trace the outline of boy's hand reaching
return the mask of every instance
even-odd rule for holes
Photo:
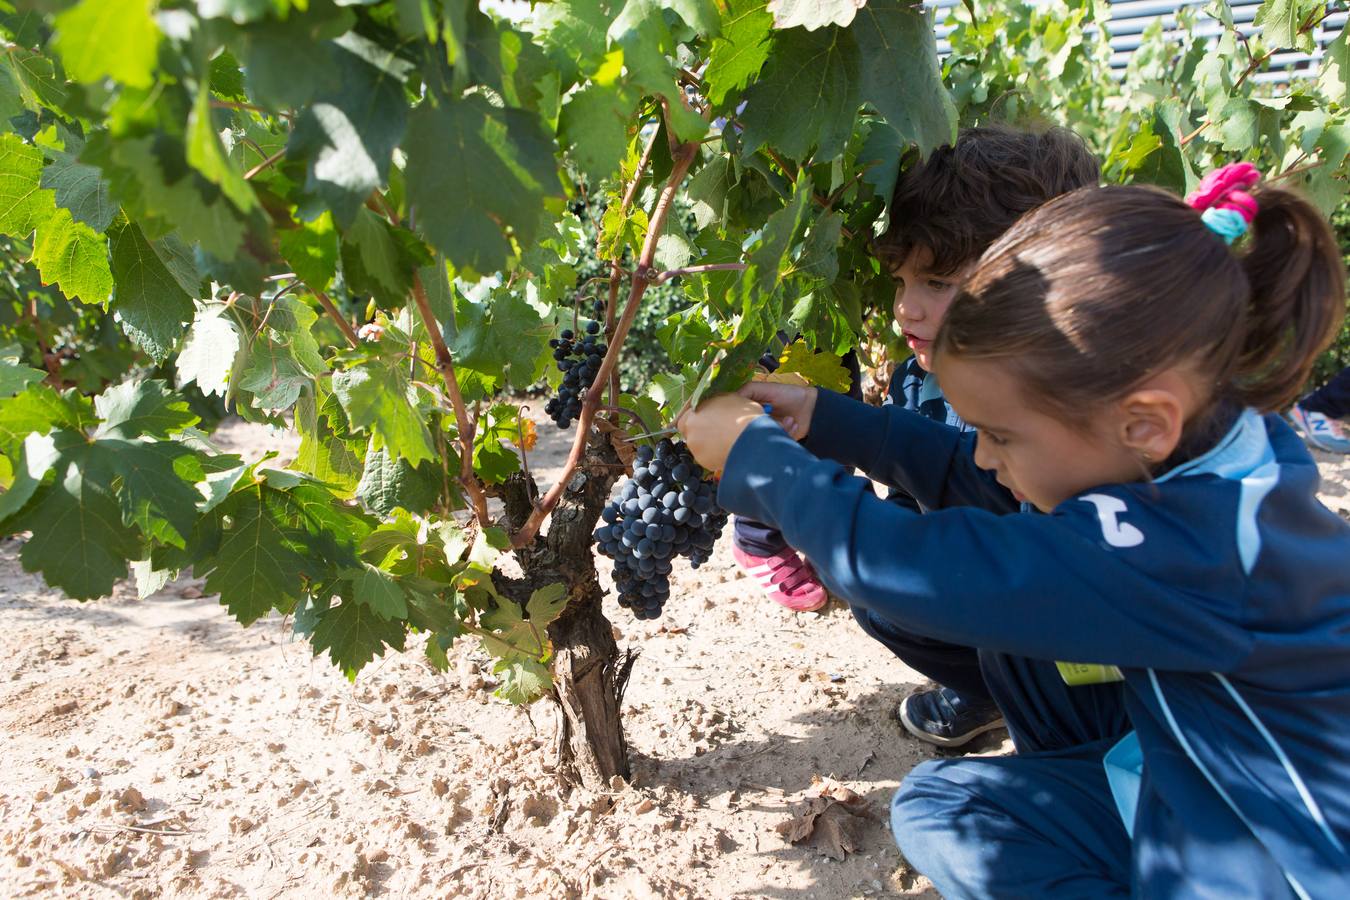
[[[765,413],[760,404],[737,394],[724,394],[704,400],[697,408],[686,412],[677,420],[676,426],[683,435],[690,450],[700,464],[711,472],[720,473],[725,467],[726,460],[734,443],[751,421]]]
[[[817,388],[763,381],[748,383],[739,390],[739,394],[765,407],[794,440],[800,441],[806,437],[809,431],[817,396]]]

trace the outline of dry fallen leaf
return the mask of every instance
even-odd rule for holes
[[[792,844],[807,842],[825,856],[841,861],[860,846],[864,823],[874,818],[866,802],[859,794],[831,779],[822,779],[815,775],[812,787],[806,792],[804,801],[792,806],[793,817],[775,827],[778,832]]]

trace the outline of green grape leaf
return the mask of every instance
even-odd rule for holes
[[[1185,113],[1179,100],[1169,99],[1155,105],[1151,119],[1146,121],[1150,131],[1157,139],[1157,149],[1148,155],[1134,170],[1136,180],[1152,183],[1183,194],[1194,188],[1198,180],[1181,144],[1182,136],[1181,122]]]
[[[1310,9],[1316,9],[1304,0],[1264,0],[1256,13],[1253,24],[1261,29],[1263,41],[1272,49],[1297,49],[1307,51],[1312,47],[1311,36],[1300,34],[1300,28]]]
[[[244,73],[248,91],[255,101],[268,108],[283,109],[301,109],[318,94],[334,92],[339,88],[341,76],[333,54],[322,48],[306,55],[305,65],[296,65],[295,53],[297,45],[314,45],[316,28],[311,18],[292,15],[287,22],[267,21],[258,23],[248,29],[248,43],[242,54]]]
[[[116,288],[112,306],[130,338],[158,363],[168,357],[182,337],[185,326],[193,320],[194,310],[192,300],[135,223],[125,222],[110,233],[111,271]]]
[[[184,443],[173,441],[136,441],[102,438],[91,445],[91,453],[98,454],[99,459],[86,464],[86,477],[117,479],[124,523],[136,526],[146,537],[184,548],[186,537],[191,534],[197,517],[197,504],[202,497],[193,485],[204,476],[196,451]]]
[[[63,78],[57,77],[53,62],[40,53],[21,47],[15,47],[8,50],[6,55],[9,68],[19,90],[20,97],[25,106],[35,111],[46,108],[62,114],[68,97]]]
[[[862,62],[862,99],[881,112],[889,124],[907,140],[915,142],[925,157],[935,148],[954,141],[957,118],[956,108],[942,82],[937,53],[932,12],[899,0],[871,0],[858,14],[850,31],[855,35]]]
[[[331,660],[352,680],[363,666],[382,654],[386,646],[400,651],[404,649],[406,630],[402,621],[386,619],[366,604],[348,600],[323,613],[310,637],[315,656],[326,650]]]
[[[473,462],[475,473],[488,484],[499,484],[512,474],[520,470],[520,462],[515,452],[497,440],[480,440],[475,444]]]
[[[40,226],[33,250],[33,258],[45,284],[56,284],[66,296],[91,304],[107,304],[113,289],[113,279],[109,265],[107,244],[104,236],[93,231],[88,225],[74,220],[69,210],[58,207],[54,215]]]
[[[98,424],[90,401],[73,388],[61,393],[43,384],[33,384],[25,391],[7,399],[0,400],[0,452],[14,459],[28,434],[34,433],[44,435],[56,428],[82,433]]]
[[[357,211],[352,223],[343,236],[344,272],[349,283],[365,287],[364,293],[383,294],[387,306],[396,306],[402,303],[411,287],[411,275],[414,268],[426,261],[411,257],[399,237],[399,230],[393,228],[381,217],[366,208]],[[350,250],[356,251],[357,259],[352,261]]]
[[[441,494],[445,474],[432,462],[414,466],[405,459],[392,457],[385,448],[368,450],[355,494],[371,512],[384,516],[391,515],[395,508],[401,508],[418,515],[424,514],[434,506]]]
[[[546,659],[552,653],[544,627],[523,618],[520,606],[514,601],[503,597],[497,599],[495,606],[480,616],[480,621],[485,631],[480,634],[484,649],[492,655],[505,660],[531,659],[538,660]]]
[[[175,229],[182,241],[199,243],[204,250],[220,259],[232,259],[242,243],[245,227],[228,202],[217,196],[209,202],[201,184],[214,193],[215,188],[198,175],[169,179],[150,138],[130,138],[117,141],[112,150],[113,158],[133,174],[135,193],[122,196],[123,205],[134,211],[132,217],[146,228],[145,218],[150,217],[163,224],[162,233]],[[175,164],[184,165],[180,158]]]
[[[537,310],[518,294],[508,293],[496,296],[490,303],[477,304],[462,296],[456,298],[455,320],[446,327],[445,337],[458,367],[504,378],[507,383],[523,390],[541,376],[540,362],[553,326],[545,322]]]
[[[151,0],[84,0],[56,16],[54,44],[70,77],[83,83],[95,83],[106,77],[135,88],[151,87],[155,79],[158,49],[161,33],[153,18]]]
[[[175,572],[170,569],[156,569],[152,560],[147,560],[132,561],[130,566],[136,583],[138,600],[145,600],[162,590],[173,579]]]
[[[408,194],[418,216],[417,225],[432,245],[457,266],[483,275],[503,268],[512,250],[502,229],[509,228],[521,244],[533,242],[540,220],[540,210],[545,196],[560,196],[553,141],[536,116],[523,110],[494,108],[481,94],[435,107],[424,101],[413,113],[406,142]],[[444,152],[448,146],[456,149],[452,156]]]
[[[691,202],[697,228],[703,230],[726,219],[729,192],[736,184],[735,166],[730,156],[718,156],[703,167],[690,180],[686,188],[686,196]]]
[[[353,428],[370,431],[374,449],[386,448],[394,455],[414,465],[424,460],[433,460],[435,456],[431,437],[400,363],[396,360],[372,362],[333,373],[332,386]]]
[[[537,589],[532,593],[526,607],[529,620],[538,628],[548,627],[566,608],[570,600],[565,584],[557,583]]]
[[[218,546],[194,566],[194,574],[206,576],[205,589],[210,592],[219,592],[222,603],[241,624],[248,625],[267,614],[271,609],[295,602],[302,596],[302,577],[314,574],[314,564],[303,550],[305,535],[295,524],[295,513],[284,492],[255,481],[236,489],[211,513],[222,527]]]
[[[344,497],[351,496],[356,490],[362,475],[363,463],[356,450],[335,430],[328,409],[328,400],[336,404],[331,394],[324,393],[322,402],[316,402],[313,394],[302,394],[295,408],[295,423],[302,436],[294,465],[297,469],[332,487],[335,493]],[[337,416],[342,417],[342,429],[346,428],[345,418],[337,405]],[[315,381],[316,387],[323,391],[323,382]]]
[[[55,464],[56,482],[42,489],[15,519],[11,528],[33,532],[20,554],[25,571],[40,572],[48,584],[74,599],[87,600],[110,595],[115,582],[127,576],[127,561],[141,555],[141,542],[136,529],[124,523],[121,508],[107,479],[85,471],[82,456],[90,452],[84,445],[84,435],[61,431],[57,446],[63,457]]]
[[[766,0],[729,0],[721,24],[721,36],[714,40],[711,46],[708,66],[704,75],[709,100],[715,105],[721,105],[729,93],[738,92],[753,80],[762,68],[770,53],[773,18],[766,10]]]
[[[216,305],[199,309],[176,361],[176,367],[180,384],[195,383],[204,394],[226,396],[229,390],[231,376],[242,345],[239,331],[222,306]]]
[[[831,210],[813,223],[802,248],[801,256],[795,261],[794,268],[798,271],[827,282],[833,282],[839,273],[838,251],[843,225],[843,216]]]
[[[597,78],[569,97],[561,110],[559,128],[570,157],[593,184],[598,184],[613,176],[618,170],[627,152],[629,119],[636,108],[636,97],[627,87],[603,76],[607,69],[602,69]],[[621,53],[617,51],[610,56],[621,62]]]
[[[250,347],[248,362],[237,384],[238,389],[252,394],[252,406],[270,412],[284,411],[295,404],[304,388],[314,383],[314,377],[299,361],[288,344],[262,338]]]
[[[787,345],[780,357],[779,366],[774,374],[784,374],[795,373],[802,377],[811,385],[846,394],[851,386],[851,375],[838,356],[831,353],[812,351],[802,339]]]
[[[326,291],[336,273],[338,254],[338,237],[333,224],[331,213],[326,211],[322,215],[310,222],[302,222],[299,227],[278,231],[278,244],[282,256],[305,285],[315,291]]]
[[[817,29],[830,25],[849,26],[867,0],[768,0],[768,10],[773,16],[774,26],[779,29],[801,27],[810,30]]]
[[[42,152],[37,147],[27,144],[16,134],[0,134],[0,233],[25,239],[36,228],[50,219],[56,210],[52,192],[40,188],[43,164]]]
[[[551,3],[538,5],[531,11],[530,24],[538,42],[564,77],[564,85],[581,79],[583,75],[599,69],[606,52],[606,34],[613,17],[606,0],[557,0]]]
[[[517,705],[527,705],[536,701],[546,695],[552,686],[552,676],[548,667],[534,659],[499,660],[493,667],[493,672],[500,684],[493,694],[498,698]]]
[[[390,573],[368,564],[363,564],[361,570],[352,579],[354,596],[356,601],[371,608],[384,619],[405,619],[409,616],[405,593],[396,580]]]
[[[407,122],[407,106],[401,81],[346,47],[331,42],[328,53],[331,63],[340,74],[339,85],[322,92],[299,115],[287,151],[289,157],[307,160],[306,189],[331,210],[336,224],[347,227],[373,191],[388,179],[393,151],[402,140]],[[442,153],[452,143],[436,147],[438,163],[447,163]],[[442,203],[454,193],[437,198]]]
[[[223,148],[212,120],[210,85],[203,81],[198,91],[196,100],[188,120],[186,155],[188,163],[197,169],[209,181],[214,184],[241,210],[247,213],[259,204],[252,187],[235,168]]]
[[[0,349],[0,398],[9,398],[24,391],[29,385],[42,380],[45,376],[44,372],[27,366],[22,363],[23,354],[19,345],[15,344]]]
[[[49,150],[52,160],[42,172],[41,187],[54,192],[56,205],[68,208],[75,219],[86,224],[96,232],[106,232],[120,208],[110,196],[110,186],[99,167],[81,163],[72,154]]]
[[[95,410],[102,420],[95,434],[97,438],[118,438],[131,439],[141,437],[167,439],[200,421],[199,417],[190,410],[187,400],[171,392],[163,381],[156,380],[130,381],[108,387],[94,399]]]
[[[815,149],[815,159],[825,160],[838,155],[851,135],[861,95],[863,76],[859,47],[851,31],[826,28],[815,31],[795,29],[777,33],[770,57],[760,78],[744,92],[746,107],[741,117],[745,149],[750,152],[768,143],[793,159],[804,159]]]
[[[862,171],[861,180],[872,187],[874,194],[884,202],[887,212],[883,224],[889,220],[889,212],[900,167],[901,156],[904,149],[904,139],[894,129],[879,121],[874,120],[854,164]]]
[[[597,252],[601,259],[620,259],[625,248],[631,249],[635,257],[639,255],[648,229],[649,223],[646,212],[640,208],[632,207],[625,214],[619,202],[614,201],[607,206],[602,217],[601,230]]]
[[[47,473],[59,457],[55,442],[51,436],[30,433],[23,441],[13,461],[13,481],[0,496],[0,524],[21,510],[40,486]]]
[[[1350,106],[1350,45],[1347,41],[1350,30],[1343,29],[1326,48],[1318,81],[1318,87],[1334,105],[1341,107]]]

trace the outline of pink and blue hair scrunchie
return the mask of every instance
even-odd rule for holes
[[[1197,188],[1185,197],[1185,203],[1201,212],[1202,221],[1229,245],[1247,232],[1259,209],[1259,203],[1246,191],[1261,179],[1260,171],[1249,162],[1228,164],[1207,174]]]

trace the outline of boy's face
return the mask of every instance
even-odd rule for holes
[[[893,310],[904,337],[920,366],[927,371],[932,369],[932,343],[952,301],[964,279],[972,267],[968,265],[951,274],[935,273],[930,270],[932,255],[928,247],[913,247],[904,260],[891,273],[897,284]]]

